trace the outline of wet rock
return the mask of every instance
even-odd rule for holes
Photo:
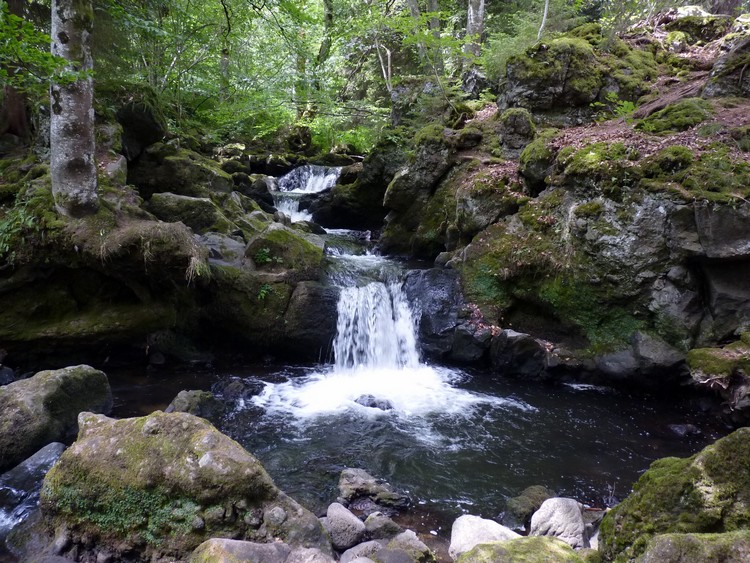
[[[359,396],[354,402],[361,405],[366,407],[373,408],[385,411],[390,410],[394,408],[391,402],[385,399],[380,399],[372,395],[368,394]]]
[[[406,530],[389,541],[385,550],[382,550],[376,554],[376,559],[383,562],[390,561],[398,561],[401,555],[394,553],[396,552],[406,553],[410,561],[418,561],[427,563],[436,561],[434,556],[428,547],[419,539],[414,531],[410,530]],[[387,552],[393,552],[393,554]]]
[[[750,461],[750,450],[746,447],[750,436],[750,428],[741,428],[689,458],[666,458],[655,461],[634,486],[634,492],[605,515],[600,528],[600,551],[606,560],[639,558],[651,538],[659,534],[686,533],[693,534],[712,533],[717,530],[728,532],[744,529],[750,516],[746,499]]]
[[[569,545],[558,539],[550,537],[521,537],[514,539],[480,544],[464,554],[458,559],[458,563],[512,562],[521,561],[528,563],[584,563],[584,559],[577,554]],[[592,561],[599,561],[595,557]]]
[[[528,529],[531,517],[541,506],[544,501],[555,496],[554,492],[540,485],[534,485],[525,489],[516,497],[509,498],[506,502],[506,507],[502,517],[501,524],[515,531],[524,532]]]
[[[212,388],[213,393],[221,396],[227,401],[247,400],[261,393],[265,387],[265,383],[259,380],[251,379],[244,379],[232,377],[218,382]]]
[[[701,430],[696,426],[688,423],[689,424],[673,424],[667,425],[670,431],[677,436],[682,438],[685,437],[699,435],[701,434]]]
[[[219,265],[231,265],[237,267],[242,267],[245,263],[245,258],[244,256],[246,244],[241,238],[223,234],[209,232],[196,238],[200,243],[208,248],[208,257],[209,263]]]
[[[112,406],[112,395],[106,375],[102,372],[85,365],[81,365],[55,370],[39,372],[31,378],[18,381],[0,387],[0,404],[4,406],[0,411],[0,470],[13,467],[47,444],[63,440],[76,431],[77,417],[81,411],[89,409],[108,413]]]
[[[471,323],[463,323],[456,327],[451,351],[449,356],[451,360],[461,363],[475,363],[482,359],[487,355],[492,339],[492,330],[488,327],[484,327]]]
[[[352,502],[359,498],[366,498],[383,507],[402,509],[408,507],[410,502],[407,496],[394,490],[390,485],[381,479],[377,479],[362,469],[348,468],[342,471],[339,480],[339,489],[340,497],[346,502]]]
[[[222,402],[215,398],[213,394],[207,391],[193,390],[184,390],[179,392],[175,398],[165,410],[165,413],[176,412],[183,412],[204,418],[215,423],[220,420],[225,413],[226,408]]]
[[[493,337],[490,346],[490,358],[494,370],[505,375],[516,375],[524,377],[538,378],[544,376],[547,363],[547,351],[545,346],[538,340],[526,334],[520,333],[510,329],[500,331],[498,335]]]
[[[284,328],[286,336],[282,344],[285,353],[294,357],[314,361],[324,362],[329,359],[333,340],[336,334],[337,308],[340,291],[338,287],[323,284],[313,281],[305,281],[297,284],[292,295],[287,309],[284,314]]]
[[[277,223],[271,223],[265,230],[252,237],[248,242],[245,253],[245,257],[251,259],[259,270],[275,272],[293,270],[295,279],[300,280],[317,278],[321,268],[324,255],[325,242],[317,235],[302,233]]]
[[[342,505],[339,503],[333,503],[328,507],[327,514],[327,528],[334,548],[340,551],[346,550],[360,543],[364,537],[366,531],[364,523]]]
[[[374,512],[367,517],[364,522],[368,537],[375,539],[385,539],[394,537],[404,530],[390,518],[381,512]]]
[[[559,538],[575,549],[589,547],[585,524],[582,515],[582,506],[577,500],[557,497],[545,500],[539,509],[532,515],[529,536],[550,536]]]
[[[203,543],[194,550],[189,559],[189,563],[201,563],[211,561],[248,561],[262,563],[333,563],[334,559],[329,555],[313,548],[294,548],[283,542],[265,543],[259,543],[228,539],[212,538]]]
[[[75,549],[88,550],[87,538],[98,537],[97,549],[105,549],[116,555],[150,559],[152,554],[168,552],[178,559],[186,557],[203,542],[218,535],[272,544],[277,538],[293,547],[312,547],[330,555],[330,545],[317,518],[279,490],[257,460],[234,441],[219,432],[205,420],[185,413],[157,413],[145,417],[119,420],[83,412],[79,418],[80,433],[77,440],[62,456],[45,478],[40,506],[47,525],[59,531],[66,530]],[[78,503],[81,498],[91,499],[85,512],[80,511]],[[143,508],[148,507],[150,518],[143,519]]]
[[[15,373],[13,369],[7,366],[0,364],[0,386],[3,386],[13,382],[15,379]]]
[[[52,465],[60,456],[66,447],[63,443],[53,442],[40,450],[14,468],[0,476],[0,545],[11,529],[17,526],[27,518],[31,512],[37,509],[41,484],[44,476]]]
[[[385,542],[372,540],[357,545],[345,551],[340,558],[340,563],[351,563],[354,561],[358,561],[363,558],[368,558],[374,555],[385,547]]]
[[[442,357],[448,354],[453,347],[455,330],[459,323],[458,317],[463,301],[458,272],[451,270],[435,268],[426,270],[413,270],[408,272],[404,284],[404,291],[414,310],[414,319],[419,328],[419,341],[423,352],[430,356]]]
[[[520,535],[500,524],[494,521],[471,515],[463,515],[454,521],[451,532],[451,540],[449,550],[449,554],[454,560],[459,558],[463,554],[471,550],[479,544],[496,541],[504,541],[520,537]]]

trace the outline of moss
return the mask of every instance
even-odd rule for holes
[[[687,362],[694,378],[699,380],[714,379],[727,379],[740,370],[750,374],[750,347],[741,340],[721,348],[698,348],[688,351]]]
[[[598,217],[604,210],[604,205],[601,200],[595,199],[576,206],[573,211],[576,216],[584,218],[589,218]]]
[[[746,528],[750,523],[749,494],[750,488],[750,451],[747,447],[750,429],[743,428],[716,442],[691,458],[666,458],[657,460],[635,485],[633,493],[605,516],[600,529],[600,548],[606,560],[624,561],[634,559],[644,551],[651,537],[662,533],[723,532]]]
[[[656,536],[649,541],[644,554],[644,559],[651,561],[687,561],[691,562],[706,561],[731,561],[745,554],[750,553],[750,531],[744,530],[720,534],[661,534]]]
[[[750,152],[750,125],[746,126],[734,128],[730,130],[730,135],[737,144],[738,148],[744,152]]]
[[[570,37],[582,39],[591,45],[595,47],[599,46],[605,39],[602,34],[602,28],[601,24],[592,22],[581,25],[567,32],[566,35]]]
[[[665,175],[670,176],[686,169],[692,165],[694,161],[693,152],[685,146],[675,145],[663,149],[645,161],[643,167],[644,172],[647,177],[656,178],[663,178]]]
[[[558,168],[562,171],[561,175],[554,179],[554,183],[564,185],[576,191],[587,195],[600,194],[619,202],[623,195],[623,189],[637,184],[640,179],[641,170],[629,160],[633,151],[620,142],[612,143],[597,142],[586,146],[578,150],[560,151],[556,160]]]
[[[714,113],[712,105],[707,101],[700,98],[689,98],[673,103],[636,124],[636,129],[657,134],[675,133],[689,129],[709,119]]]
[[[417,146],[427,144],[445,144],[447,141],[445,135],[445,127],[439,123],[431,123],[418,131],[414,137],[413,143]]]
[[[687,39],[688,43],[693,44],[701,42],[708,42],[716,39],[726,34],[730,27],[732,22],[732,18],[728,16],[718,15],[709,15],[707,16],[687,16],[678,18],[666,24],[665,29],[669,32],[682,32]]]
[[[458,563],[491,563],[501,561],[511,561],[519,563],[583,563],[583,559],[566,543],[559,539],[551,537],[538,536],[534,537],[525,537],[504,541],[494,541],[480,544],[458,558]]]

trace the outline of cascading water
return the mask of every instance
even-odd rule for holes
[[[318,193],[334,186],[340,175],[341,167],[328,167],[316,165],[305,165],[291,171],[278,180],[278,191],[274,193],[275,206],[280,211],[290,217],[293,222],[311,220],[312,216],[309,212],[300,209],[300,198],[306,195]]]

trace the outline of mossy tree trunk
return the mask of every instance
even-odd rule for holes
[[[67,216],[83,216],[94,212],[98,209],[97,177],[95,154],[93,95],[93,79],[84,73],[71,83],[53,83],[51,87],[51,122],[50,133],[52,189],[58,211]],[[51,25],[52,53],[69,61],[68,69],[75,72],[89,71],[94,67],[89,45],[93,24],[93,11],[91,0],[53,0]]]

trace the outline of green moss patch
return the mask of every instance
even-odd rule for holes
[[[636,129],[647,132],[659,134],[674,133],[687,130],[711,118],[714,113],[712,105],[707,101],[700,98],[688,98],[674,103],[642,120],[636,125]]]
[[[750,523],[750,453],[746,443],[750,437],[750,428],[743,428],[709,446],[691,458],[666,458],[654,462],[651,467],[636,483],[632,494],[605,516],[600,529],[600,549],[606,560],[625,561],[634,559],[644,552],[649,541],[655,534],[674,533],[688,533],[729,532],[749,527]]]

